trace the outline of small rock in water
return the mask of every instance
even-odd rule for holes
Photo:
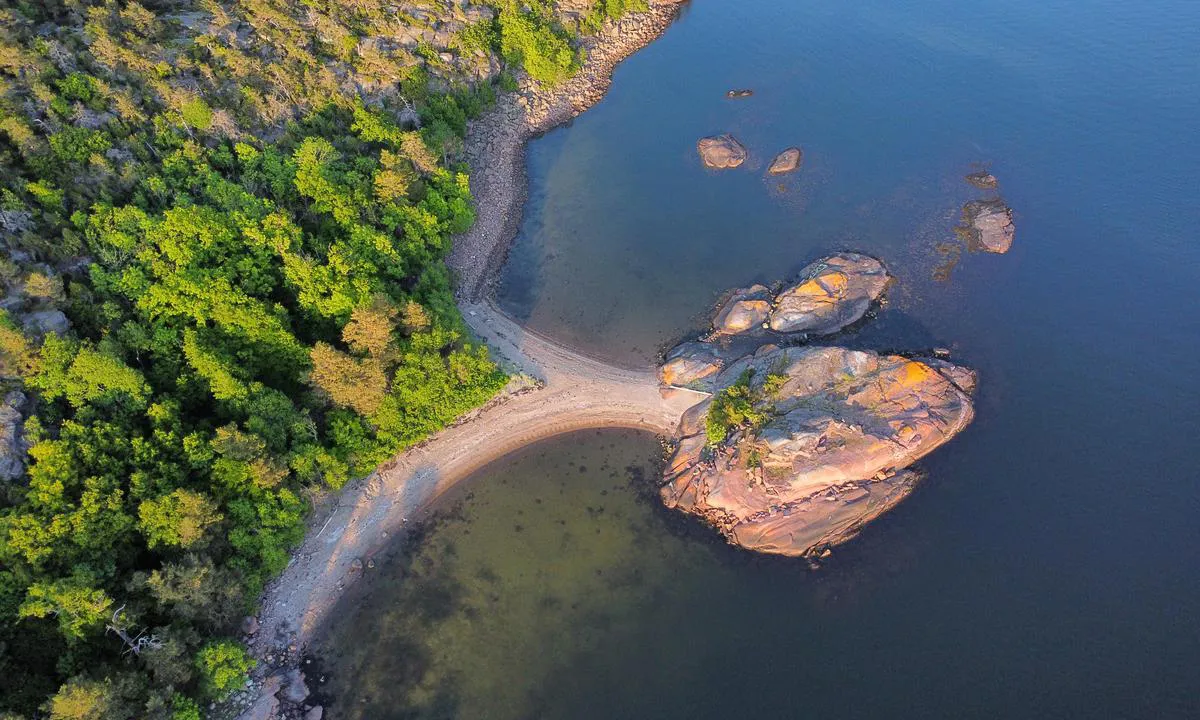
[[[748,156],[746,148],[730,134],[726,133],[721,135],[703,138],[697,142],[697,149],[705,166],[714,169],[726,169],[735,168],[744,163]]]
[[[746,98],[753,95],[753,90],[749,89],[731,89],[726,94],[727,98],[736,99]]]
[[[785,150],[775,157],[768,169],[767,174],[773,176],[787,174],[796,170],[801,165],[803,154],[799,148],[793,147]]]
[[[963,229],[968,236],[970,249],[980,249],[991,253],[1003,254],[1011,248],[1015,234],[1012,211],[1002,200],[989,200],[968,202],[963,209]]]
[[[965,176],[966,181],[970,184],[981,189],[994,189],[998,187],[998,181],[996,177],[987,171],[979,171]]]

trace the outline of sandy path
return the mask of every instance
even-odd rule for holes
[[[474,330],[510,362],[545,383],[540,388],[510,396],[482,410],[471,420],[444,430],[343,491],[339,502],[314,523],[319,530],[308,538],[282,576],[271,585],[263,601],[260,637],[268,645],[294,633],[299,644],[308,642],[347,584],[359,573],[354,560],[366,561],[431,501],[466,476],[490,462],[529,443],[569,431],[597,427],[641,428],[664,434],[673,433],[681,413],[705,395],[685,390],[661,390],[652,369],[625,369],[607,365],[527,331],[489,303],[462,304],[464,315]]]

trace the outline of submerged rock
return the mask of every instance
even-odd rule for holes
[[[989,172],[985,171],[979,171],[965,176],[965,180],[973,186],[982,189],[996,189],[998,186],[998,181],[996,177]]]
[[[759,352],[727,365],[711,383],[719,390],[741,383],[759,420],[754,426],[737,428],[725,444],[708,450],[704,424],[695,416],[681,423],[678,447],[666,468],[661,496],[666,505],[704,518],[735,544],[755,551],[794,556],[813,555],[854,535],[860,526],[898,503],[914,487],[916,475],[904,469],[954,436],[971,421],[974,372],[940,360],[921,360],[832,347],[793,347]],[[707,415],[715,399],[699,410]]]
[[[773,176],[787,174],[792,172],[799,168],[803,156],[802,152],[799,148],[793,147],[785,150],[776,156],[768,168],[767,173]]]
[[[810,264],[801,271],[801,280],[778,294],[769,319],[769,327],[776,332],[829,334],[838,331],[862,318],[872,303],[879,298],[887,286],[890,277],[881,262],[871,257],[856,253],[839,253]]]
[[[714,169],[727,169],[739,167],[747,158],[748,154],[744,146],[730,134],[726,133],[722,135],[703,138],[697,142],[697,149],[705,166]]]
[[[1015,233],[1011,209],[1001,200],[970,201],[963,208],[963,228],[968,236],[970,248],[1001,254],[1007,252],[1011,247]]]
[[[769,289],[762,285],[755,285],[748,288],[735,290],[733,294],[718,312],[713,322],[714,331],[723,334],[736,334],[760,327],[767,319],[771,310],[772,300]]]

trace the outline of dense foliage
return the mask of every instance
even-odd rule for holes
[[[0,446],[27,449],[24,475],[0,486],[0,717],[200,719],[202,705],[241,685],[254,663],[231,635],[267,581],[285,565],[313,501],[487,400],[506,380],[482,348],[467,341],[443,261],[451,238],[473,222],[466,176],[453,164],[467,123],[518,68],[539,82],[558,83],[576,70],[583,56],[572,39],[643,5],[644,0],[599,0],[564,11],[548,0],[486,0],[470,18],[455,0],[395,4],[384,0],[18,0],[0,7],[0,238],[8,253],[0,262],[0,415],[19,413],[15,438],[0,433]]]

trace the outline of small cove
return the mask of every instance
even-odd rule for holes
[[[811,574],[802,563],[765,561],[725,548],[714,535],[665,515],[644,493],[659,451],[654,437],[621,431],[583,432],[540,443],[483,470],[443,502],[449,514],[402,558],[381,558],[370,579],[339,607],[324,644],[335,718],[726,718],[747,715],[885,717],[1195,717],[1200,686],[1191,668],[1200,649],[1200,570],[1190,559],[1200,535],[1193,456],[1200,425],[1200,319],[1193,292],[1200,279],[1195,179],[1200,171],[1200,142],[1190,128],[1200,110],[1200,18],[1193,3],[1161,0],[1137,7],[1119,3],[797,3],[694,1],[667,34],[618,69],[610,96],[575,122],[529,145],[530,201],[499,290],[502,307],[540,332],[603,358],[643,364],[669,343],[699,328],[719,294],[734,286],[781,280],[824,251],[854,249],[878,255],[900,279],[879,316],[835,342],[879,349],[952,348],[956,360],[980,370],[979,417],[968,431],[921,464],[930,477],[912,497]],[[934,273],[955,257],[953,229],[963,202],[988,195],[963,183],[961,175],[984,166],[993,170],[1017,216],[1017,242],[1006,256],[961,253],[947,276]],[[732,130],[752,151],[747,167],[718,174],[701,170],[693,149],[697,137]],[[779,182],[762,178],[772,153],[794,143],[806,149],[802,171]],[[754,87],[752,99],[725,99],[732,87]]]

